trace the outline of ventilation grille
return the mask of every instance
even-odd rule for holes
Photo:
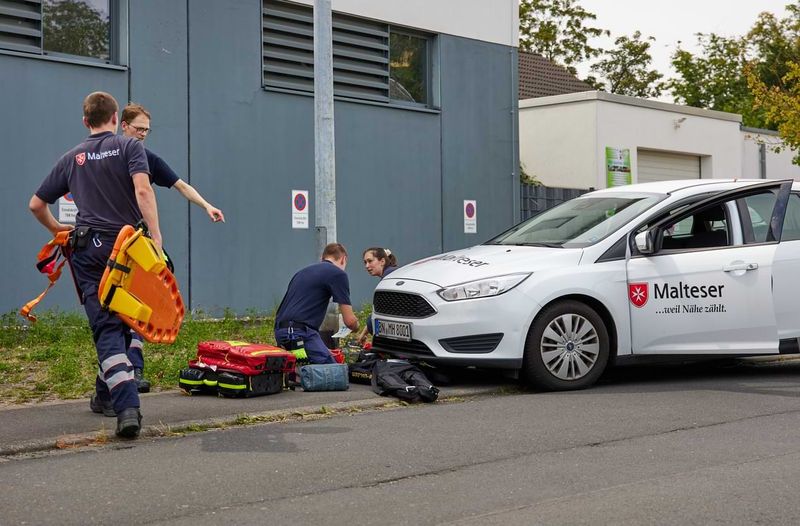
[[[424,318],[435,314],[435,310],[426,299],[419,295],[406,293],[380,290],[375,292],[373,302],[375,313],[406,318]]]
[[[484,354],[492,352],[499,344],[503,337],[503,333],[493,333],[445,339],[439,341],[443,348],[449,352],[453,353],[476,354]]]
[[[434,354],[424,343],[417,340],[412,340],[409,342],[402,341],[381,337],[374,337],[372,350],[399,356],[434,356]]]
[[[14,51],[40,53],[42,48],[42,9],[41,0],[0,0],[0,48]]]
[[[389,102],[389,25],[333,13],[333,57],[334,95],[381,102]],[[276,0],[264,0],[262,13],[263,55],[263,86],[302,92],[314,92],[314,40],[313,11],[309,7]]]

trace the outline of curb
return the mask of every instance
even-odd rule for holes
[[[375,399],[335,402],[330,404],[305,406],[248,413],[241,413],[220,417],[194,419],[171,423],[161,422],[143,427],[138,440],[149,438],[160,438],[180,435],[189,432],[200,432],[227,427],[242,426],[281,421],[301,421],[307,417],[319,418],[328,415],[344,414],[353,410],[365,410],[383,408],[405,407],[404,403],[394,398],[375,395]],[[56,450],[62,451],[97,446],[132,443],[137,440],[123,439],[115,436],[114,429],[116,420],[108,419],[113,424],[106,430],[37,439],[12,444],[0,445],[0,463],[2,458],[30,454],[43,453]],[[438,402],[445,402],[451,399],[466,396],[473,397],[499,393],[508,390],[508,386],[499,385],[448,389],[446,394],[439,398]],[[429,404],[413,404],[419,406]]]

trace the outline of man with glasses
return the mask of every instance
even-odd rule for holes
[[[150,169],[150,178],[151,184],[167,188],[174,188],[190,202],[194,203],[204,209],[213,222],[225,222],[223,212],[209,203],[189,184],[182,180],[160,156],[145,148],[145,151]],[[123,110],[121,118],[121,125],[124,136],[134,138],[143,142],[151,132],[150,123],[150,113],[142,106],[131,102]],[[143,339],[132,330],[132,338],[128,352],[128,356],[134,367],[134,374],[139,392],[144,393],[149,392],[151,383],[143,377],[144,360],[142,352],[143,346]]]
[[[221,210],[208,203],[191,185],[180,179],[167,163],[158,155],[145,148],[151,172],[151,182],[159,186],[176,189],[189,201],[203,208],[213,222],[224,222],[224,216]],[[125,136],[144,141],[151,132],[150,123],[150,114],[142,105],[131,103],[124,108],[121,118],[122,131]]]

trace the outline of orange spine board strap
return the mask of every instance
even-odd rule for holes
[[[62,269],[66,261],[66,255],[63,249],[67,247],[69,243],[70,230],[66,230],[57,232],[53,239],[49,241],[42,247],[37,255],[37,269],[42,273],[47,275],[49,282],[45,290],[32,300],[28,302],[20,309],[19,314],[33,323],[37,322],[37,317],[32,314],[33,309],[39,304],[60,277]],[[65,258],[59,261],[61,257]]]
[[[185,314],[185,307],[174,276],[167,268],[163,261],[163,255],[144,234],[142,229],[136,230],[127,224],[120,232],[117,238],[99,286],[99,299],[102,306],[113,312],[147,341],[153,343],[174,343]]]

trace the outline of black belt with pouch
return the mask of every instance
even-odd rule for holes
[[[91,227],[87,226],[79,226],[72,230],[70,236],[70,247],[74,250],[82,249],[88,246],[92,231]]]

